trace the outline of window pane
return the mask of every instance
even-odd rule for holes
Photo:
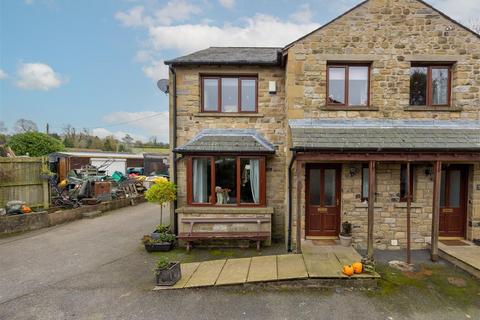
[[[441,179],[440,196],[440,205],[441,207],[445,207],[445,194],[446,176],[446,172],[447,171],[443,170],[441,172]]]
[[[310,169],[309,172],[309,204],[314,205],[320,205],[320,169]]]
[[[260,160],[256,159],[240,159],[241,184],[241,189],[240,191],[241,203],[260,203]]]
[[[238,112],[238,78],[221,78],[222,85],[221,89],[222,91],[222,112]]]
[[[349,106],[366,106],[368,103],[368,83],[369,73],[368,75],[369,67],[349,67]]]
[[[215,163],[215,191],[217,200],[216,204],[236,204],[236,158],[232,157],[222,157],[220,158],[216,158]]]
[[[331,67],[328,70],[329,74],[329,78],[328,89],[329,89],[328,96],[328,102],[331,104],[345,104],[345,68]]]
[[[449,195],[449,207],[454,208],[459,208],[460,206],[460,200],[461,192],[460,194],[461,178],[461,171],[459,170],[453,170],[449,172],[450,174]]]
[[[423,106],[427,104],[427,81],[428,67],[412,67],[410,74],[410,105],[421,105]]]
[[[327,206],[335,206],[336,198],[335,189],[336,191],[336,170],[334,169],[325,169],[324,174],[324,205]]]
[[[407,195],[407,166],[405,165],[401,165],[400,180],[400,199],[406,199]]]
[[[368,197],[369,188],[368,184],[369,178],[369,169],[368,167],[364,167],[362,170],[362,198],[367,199]]]
[[[446,68],[442,69],[438,68],[432,68],[432,105],[448,105],[448,97],[449,75],[449,70]]]
[[[211,158],[193,158],[192,168],[193,180],[192,178],[193,186],[193,203],[209,203],[211,198]]]
[[[204,79],[203,98],[204,96],[204,105],[203,107],[205,111],[218,111],[218,79]]]
[[[241,80],[241,102],[242,106],[241,107],[242,111],[251,111],[249,112],[255,111],[256,107],[256,80],[252,80],[248,79],[250,80]]]

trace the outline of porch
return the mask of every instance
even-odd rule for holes
[[[440,240],[438,244],[438,248],[439,256],[474,276],[480,279],[480,246],[475,245],[471,242],[462,240],[454,239],[450,239],[446,240]]]
[[[431,243],[431,260],[438,259],[438,240],[440,236],[457,237],[471,240],[479,237],[480,197],[480,127],[478,123],[461,121],[367,120],[324,120],[303,119],[289,121],[292,134],[292,153],[289,184],[291,206],[288,238],[294,242],[296,253],[302,252],[303,240],[338,236],[342,221],[354,221],[354,245],[366,247],[368,257],[372,257],[375,247],[382,249],[407,249],[406,261],[410,263],[410,248],[420,245],[427,248],[427,240]],[[421,190],[414,190],[414,185]]]

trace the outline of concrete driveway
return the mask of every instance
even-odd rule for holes
[[[462,319],[477,319],[480,315],[477,305],[459,305],[438,298],[435,292],[429,300],[416,299],[418,292],[417,288],[405,290],[386,296],[376,296],[356,290],[326,290],[302,288],[292,289],[264,286],[231,287],[169,291],[152,291],[154,284],[153,272],[154,256],[145,252],[140,242],[141,235],[151,231],[159,216],[159,207],[149,204],[142,204],[137,206],[125,208],[91,220],[86,219],[23,235],[0,240],[0,319],[189,319],[351,319]]]

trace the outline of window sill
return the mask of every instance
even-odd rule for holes
[[[181,207],[175,210],[177,213],[188,214],[270,214],[270,215],[274,213],[274,207],[244,207],[222,206],[184,206],[186,207]]]
[[[396,208],[405,208],[407,207],[407,203],[405,202],[398,202],[400,203],[395,203],[394,206]],[[423,205],[419,203],[412,202],[411,204],[411,208],[423,208]]]
[[[368,203],[364,202],[360,203],[356,203],[354,204],[355,208],[368,208]],[[379,203],[374,203],[374,208],[383,208],[383,204]]]
[[[462,108],[454,107],[440,107],[422,106],[409,106],[403,109],[406,111],[414,111],[423,112],[428,111],[447,112],[461,112],[462,110]]]
[[[200,112],[193,114],[193,116],[198,117],[264,117],[263,113],[229,113],[211,112]]]
[[[361,107],[355,106],[326,106],[322,108],[322,110],[331,111],[379,111],[379,108],[375,107],[367,107],[359,106]]]

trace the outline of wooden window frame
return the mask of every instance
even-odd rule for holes
[[[410,105],[414,107],[443,108],[452,106],[452,100],[451,102],[452,92],[452,64],[439,64],[417,63],[413,63],[409,69],[416,68],[427,68],[427,91],[426,93],[427,97],[426,101],[426,105]],[[433,87],[432,70],[434,69],[448,69],[448,81],[447,104],[432,104],[433,98]],[[409,96],[409,104],[411,100],[411,96]]]
[[[367,173],[369,168],[368,164],[363,164],[361,170],[361,201],[367,201],[368,199],[368,195],[369,181],[367,181],[367,191],[365,196],[363,192],[364,191],[363,188],[365,176],[364,173],[365,169],[367,169]],[[367,178],[370,179],[370,177]]]
[[[326,82],[326,106],[330,108],[348,109],[363,108],[370,108],[371,82],[371,63],[327,63]],[[349,67],[368,67],[368,76],[367,83],[368,81],[367,92],[367,105],[349,105]],[[344,86],[345,94],[345,101],[343,104],[333,103],[329,102],[329,74],[330,68],[345,68],[345,88]]]
[[[266,207],[266,157],[257,155],[243,155],[223,153],[221,154],[199,155],[191,155],[187,156],[187,203],[191,206],[204,206],[227,207]],[[236,166],[236,204],[228,204],[216,205],[215,181],[215,158],[234,157]],[[241,159],[258,159],[260,162],[260,175],[259,179],[260,195],[259,203],[241,203],[240,196],[241,179],[240,162]],[[211,167],[211,198],[209,203],[193,203],[193,158],[207,158],[211,159],[210,163]]]
[[[227,75],[201,75],[200,85],[201,89],[200,93],[201,107],[201,112],[208,113],[219,113],[226,114],[233,113],[231,114],[240,113],[244,114],[253,113],[258,113],[258,75],[233,75],[229,74]],[[222,78],[235,78],[238,80],[237,105],[237,112],[226,112],[222,111]],[[255,80],[255,110],[251,111],[242,111],[242,80]],[[217,93],[217,102],[218,106],[217,110],[205,110],[205,106],[204,83],[205,79],[213,79],[217,80],[217,84],[218,88]]]
[[[412,194],[412,201],[413,203],[414,191],[414,178],[415,166],[411,164],[410,167],[410,176],[409,174],[410,179],[409,188],[410,186],[410,190],[409,192],[411,196]],[[406,169],[407,165],[405,164],[401,164],[400,169],[400,184],[401,186],[402,177],[402,173],[407,170]],[[399,197],[399,201],[402,202],[407,202],[407,196],[406,194],[402,196],[401,192],[401,188],[400,187]]]

